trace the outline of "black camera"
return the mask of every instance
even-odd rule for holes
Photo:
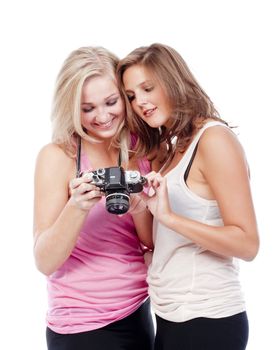
[[[105,192],[106,200],[106,207],[107,211],[113,214],[122,214],[127,212],[129,208],[129,203],[130,193],[138,193],[143,190],[143,186],[146,182],[146,178],[142,176],[138,171],[134,170],[126,171],[121,167],[111,167],[109,168],[101,168],[94,171],[90,172],[92,180],[91,183],[96,186],[100,188],[101,191]]]

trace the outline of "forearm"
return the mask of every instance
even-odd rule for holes
[[[172,213],[163,220],[163,224],[172,230],[191,240],[204,249],[206,249],[220,255],[240,258],[244,260],[251,260],[257,255],[258,245],[257,239],[253,237],[253,235],[249,234],[242,228],[234,225],[216,226],[201,223],[181,216],[174,213]]]
[[[79,235],[80,230],[87,215],[87,211],[75,207],[68,202],[53,225],[44,231],[35,234],[34,252],[36,264],[39,270],[46,275],[50,275],[54,272],[64,263],[71,253],[75,245]]]
[[[148,248],[152,250],[154,246],[153,242],[152,229],[153,221],[153,217],[150,211],[146,208],[144,208],[144,209],[137,213],[132,214],[133,219],[134,221],[138,236],[142,244],[146,246]]]

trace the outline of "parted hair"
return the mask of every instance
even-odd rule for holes
[[[81,97],[83,85],[87,79],[95,77],[108,76],[117,83],[115,74],[119,59],[113,53],[102,47],[82,47],[72,52],[64,62],[57,77],[53,99],[52,114],[51,118],[52,122],[52,142],[60,145],[69,155],[76,156],[76,138],[79,134],[80,137],[93,142],[99,142],[88,136],[81,124]],[[128,133],[125,127],[125,121],[122,121],[117,134],[113,143],[123,147],[126,152]],[[123,158],[126,158],[126,153],[124,152]]]
[[[178,52],[172,48],[162,44],[156,43],[146,47],[141,47],[134,50],[119,62],[117,69],[117,78],[126,102],[127,122],[130,129],[138,134],[137,152],[139,156],[151,153],[157,151],[161,142],[167,142],[169,157],[173,155],[172,142],[173,137],[176,141],[176,150],[182,152],[186,149],[188,145],[197,131],[205,122],[209,118],[221,121],[226,124],[220,117],[211,100],[198,83],[184,60]],[[133,65],[139,65],[145,68],[154,77],[163,88],[169,100],[172,110],[172,122],[170,128],[152,128],[138,116],[133,111],[124,90],[123,77],[125,71]]]

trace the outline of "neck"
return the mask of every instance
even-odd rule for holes
[[[111,146],[110,141],[108,142],[95,143],[91,143],[85,140],[82,140],[82,149],[86,154],[89,159],[91,164],[96,168],[116,166],[118,165],[119,149],[114,147],[115,146]]]

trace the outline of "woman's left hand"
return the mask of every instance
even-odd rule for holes
[[[148,182],[149,187],[150,187],[149,191],[149,195],[141,194],[142,197],[146,203],[153,216],[162,223],[166,222],[169,215],[172,213],[169,202],[167,184],[166,178],[161,176],[161,174],[153,171],[145,176]]]

